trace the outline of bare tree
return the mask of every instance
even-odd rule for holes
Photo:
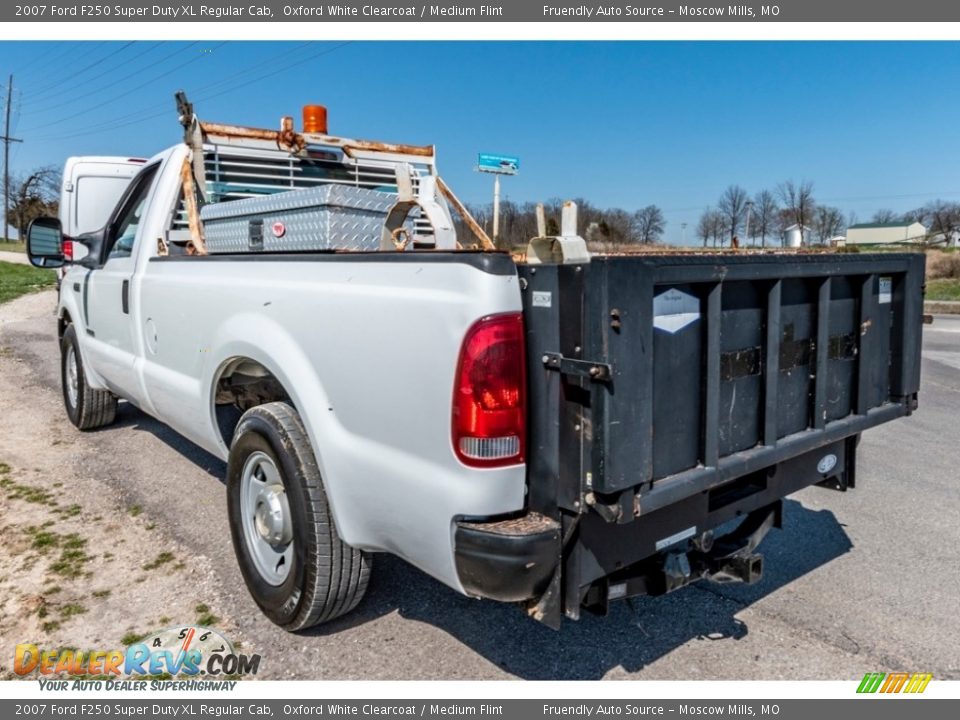
[[[712,234],[712,219],[713,210],[709,207],[704,210],[699,219],[696,228],[696,236],[703,242],[703,246],[707,247],[708,242]]]
[[[657,242],[662,235],[666,225],[666,221],[660,208],[655,205],[649,205],[636,211],[633,216],[633,231],[637,239],[640,243],[649,244]]]
[[[714,247],[718,246],[723,247],[728,227],[726,215],[717,208],[711,212],[711,233]]]
[[[842,213],[838,208],[827,206],[818,206],[814,214],[814,230],[818,240],[822,244],[827,244],[830,240],[841,232],[844,222]]]
[[[745,218],[749,196],[743,188],[737,185],[729,185],[718,200],[718,210],[723,216],[731,241],[738,232]]]
[[[918,222],[926,226],[929,224],[929,219],[928,206],[923,206],[923,207],[912,209],[904,213],[902,217],[905,222],[909,222],[911,223]]]
[[[766,237],[774,231],[776,218],[779,209],[774,194],[767,190],[761,190],[754,198],[753,218],[751,227],[755,238],[760,237],[762,246],[766,247]]]
[[[798,225],[802,242],[806,242],[804,235],[806,227],[812,224],[815,207],[815,201],[813,195],[813,182],[804,180],[797,184],[791,179],[777,186],[777,194],[785,210],[790,214],[791,224]]]
[[[924,207],[928,224],[927,235],[927,241],[936,240],[941,237],[949,244],[956,234],[960,234],[960,204],[937,199]]]
[[[40,217],[57,215],[61,180],[61,171],[57,168],[50,165],[36,169],[26,176],[12,179],[12,201],[10,211],[10,222],[17,228],[21,241],[25,241],[27,228],[32,220]]]
[[[877,223],[891,223],[899,220],[897,215],[892,209],[878,209],[873,215],[872,222]]]

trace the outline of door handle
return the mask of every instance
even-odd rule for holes
[[[125,314],[129,314],[129,280],[125,279],[122,283],[122,312]]]

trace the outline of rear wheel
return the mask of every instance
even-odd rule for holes
[[[363,597],[368,583],[371,563],[370,556],[345,544],[337,534],[314,455],[299,415],[288,403],[273,402],[247,410],[238,424],[231,447],[227,472],[228,509],[233,543],[243,577],[254,600],[268,618],[285,629],[294,631],[329,621],[352,610]]]
[[[111,424],[115,420],[117,408],[117,398],[110,391],[93,389],[87,382],[79,350],[74,325],[67,326],[61,341],[61,382],[65,408],[72,423],[81,430],[89,430]]]

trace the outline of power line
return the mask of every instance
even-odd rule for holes
[[[326,49],[303,59],[286,65],[282,68],[245,82],[233,88],[229,88],[220,92],[197,98],[202,101],[209,100],[235,91],[261,81],[288,71],[291,68],[298,66],[315,59],[329,54],[346,46],[352,44],[353,41],[346,41],[337,45],[332,48]]]
[[[125,127],[142,123],[169,114],[167,109],[148,115],[142,114],[154,107],[160,107],[169,108],[168,103],[158,103],[131,114],[119,117],[108,123],[104,123],[90,127],[78,132],[61,135],[42,136],[34,139],[43,140],[62,140],[83,137],[101,132],[105,130]],[[336,51],[353,42],[346,41],[332,48],[328,48],[291,63],[287,62],[281,69],[244,81],[236,86],[211,95],[202,95],[196,98],[200,102],[234,91],[277,75],[289,69]],[[284,51],[271,60],[237,72],[238,75],[243,75],[248,69],[273,64],[278,60],[287,58],[290,51]],[[221,82],[214,82],[200,87],[199,90],[222,86]],[[126,122],[121,122],[125,118],[133,118]],[[301,47],[313,43],[304,43]]]
[[[165,77],[202,58],[204,56],[198,54],[194,57],[174,67],[167,71],[153,77],[107,100],[99,102],[87,109],[72,113],[70,116],[36,126],[32,129],[37,130],[73,121],[76,117],[89,114],[93,112],[103,112],[104,106],[123,98]],[[213,48],[216,49],[227,43],[223,42]],[[192,42],[185,50],[196,44]],[[110,122],[107,126],[114,126]]]
[[[59,98],[55,103],[28,110],[23,114],[28,116],[41,114],[57,108],[65,104],[109,90],[112,85],[116,85],[143,73],[143,68],[137,68],[123,76],[111,79],[111,85],[103,85],[99,88],[84,92],[74,97]],[[182,52],[185,48],[178,47],[171,53],[153,63],[151,67],[162,66],[169,59]],[[85,82],[88,83],[114,71],[117,68],[111,68]],[[158,44],[138,55],[140,57],[161,46],[163,42]]]
[[[39,72],[53,66],[57,63],[64,57],[74,52],[79,43],[73,42],[60,43],[64,46],[62,52],[56,53],[49,57],[46,62],[42,62],[38,65],[30,67],[26,74],[28,78],[32,77],[32,74],[43,73]],[[90,48],[86,51],[74,58],[74,62],[83,59],[92,53],[105,42],[95,42],[90,44]]]
[[[72,73],[44,87],[37,89],[35,93],[42,94],[46,93],[50,90],[69,82],[74,78],[91,69],[101,64],[137,42],[135,41],[129,41],[117,49],[100,58]]]
[[[139,118],[144,120],[153,118],[166,113],[170,103],[165,101],[152,104],[134,112],[114,118],[110,123],[99,123],[84,129],[84,133],[101,129],[117,126],[115,121],[123,121],[128,119]],[[296,46],[291,50],[284,50],[267,60],[233,71],[233,75],[242,76],[251,71],[273,65],[280,61],[285,62],[284,67],[290,67],[289,56],[304,47],[314,44],[314,41],[307,41]],[[224,86],[222,81],[218,80],[195,89],[191,91],[197,93],[209,88]],[[164,111],[144,117],[144,114],[156,109]],[[295,61],[294,66],[301,61]]]

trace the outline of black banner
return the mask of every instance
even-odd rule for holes
[[[105,4],[69,2],[14,4],[0,6],[0,21],[5,22],[339,22],[662,22],[947,22],[960,20],[960,4],[931,0],[918,0],[908,3],[885,0],[782,0],[766,3],[734,4],[714,2],[668,2],[660,4],[643,2],[557,0],[512,0],[508,2],[445,2],[436,4],[388,0],[369,1],[343,0],[331,3],[264,0],[257,2],[180,1],[155,3],[142,0],[128,0]]]

